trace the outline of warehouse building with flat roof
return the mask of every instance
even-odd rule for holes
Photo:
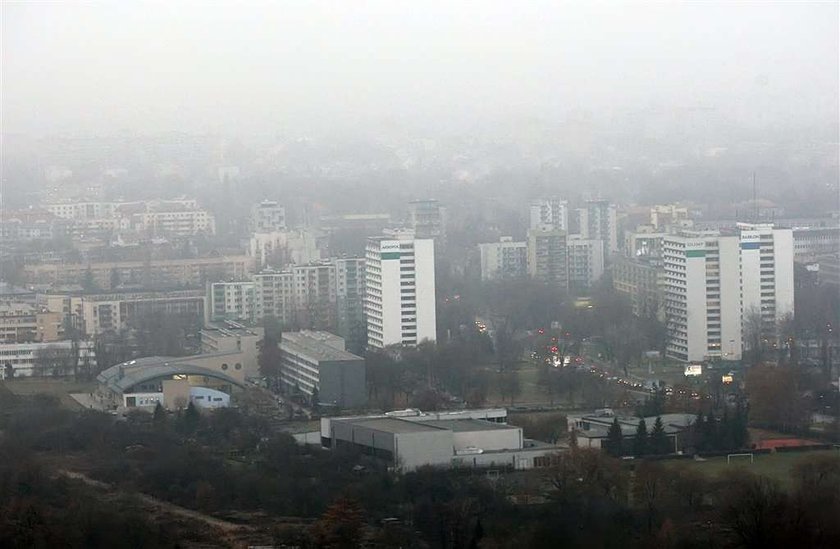
[[[487,415],[487,410],[465,411],[448,414],[406,414],[335,418],[321,418],[321,444],[330,448],[351,448],[381,459],[398,472],[408,472],[428,466],[446,469],[466,468],[527,469],[550,465],[552,456],[568,448],[525,439],[521,428],[495,421],[495,415],[486,419],[469,417]]]

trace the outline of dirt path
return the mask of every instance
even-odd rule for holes
[[[135,496],[152,511],[158,513],[198,522],[215,529],[220,533],[219,543],[228,547],[244,547],[250,544],[253,540],[257,531],[255,527],[248,525],[237,524],[196,511],[179,506],[139,492],[127,493]],[[62,476],[80,481],[93,488],[111,493],[115,495],[122,491],[110,484],[93,479],[82,473],[60,469],[56,472]]]

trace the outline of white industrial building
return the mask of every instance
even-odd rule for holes
[[[665,273],[665,311],[668,334],[667,355],[682,361],[701,361],[711,359],[738,360],[742,357],[745,321],[752,315],[760,313],[765,332],[774,334],[777,323],[786,316],[793,313],[793,246],[791,230],[774,228],[771,224],[739,224],[731,235],[713,231],[687,231],[663,238],[663,257]]]
[[[413,231],[396,231],[386,236],[369,238],[366,247],[365,294],[364,307],[367,326],[368,346],[382,348],[391,345],[406,345],[413,346],[425,340],[434,342],[436,338],[436,317],[434,239],[415,239]]]
[[[492,409],[434,413],[423,413],[417,410],[407,410],[375,416],[340,418],[321,418],[321,444],[331,448],[353,448],[382,459],[399,472],[409,472],[425,466],[444,468],[479,468],[524,469],[550,465],[552,455],[567,449],[524,439],[521,427],[506,424],[506,411]]]
[[[501,237],[499,242],[479,244],[481,267],[481,280],[493,280],[517,278],[528,276],[528,253],[527,242],[514,242],[512,237]]]

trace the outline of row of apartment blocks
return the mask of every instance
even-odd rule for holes
[[[611,267],[614,287],[630,299],[635,314],[646,317],[653,316],[665,321],[665,266],[663,260],[663,244],[669,236],[691,229],[710,231],[713,235],[718,231],[733,233],[739,231],[735,221],[692,221],[688,208],[672,205],[658,205],[650,209],[650,222],[626,233],[624,241],[624,256],[614,258]],[[836,254],[840,248],[840,221],[836,216],[810,219],[787,219],[773,225],[775,229],[788,229],[792,234],[793,261],[808,265],[810,270],[818,270],[820,283],[831,283]]]
[[[569,235],[577,235],[580,240],[604,240],[605,254],[613,254],[618,252],[618,239],[617,210],[615,205],[607,200],[588,200],[584,202],[582,207],[569,210],[568,201],[557,198],[543,198],[532,202],[530,206],[530,229],[536,229],[548,226],[560,230]]]
[[[684,361],[723,360],[740,360],[748,342],[747,326],[760,330],[762,337],[775,338],[779,322],[794,311],[793,277],[794,251],[794,231],[768,224],[731,223],[710,229],[692,221],[686,208],[667,204],[650,208],[650,223],[626,234],[623,257],[614,258],[611,268],[614,288],[629,298],[635,314],[644,317],[655,317],[666,324],[668,339],[666,352],[669,357]]]
[[[65,332],[64,317],[60,312],[51,311],[46,307],[33,304],[14,301],[0,302],[0,343],[14,343],[33,342],[44,343],[62,340]]]
[[[592,286],[603,274],[607,257],[618,250],[616,211],[615,205],[605,200],[589,200],[584,202],[583,207],[569,211],[568,201],[557,198],[547,198],[532,201],[529,211],[530,227],[525,241],[516,242],[510,237],[502,237],[499,242],[479,245],[481,261],[481,276],[483,280],[492,280],[518,278],[528,276],[564,289],[584,291]]]
[[[584,290],[591,287],[604,274],[605,264],[605,241],[598,239],[585,239],[578,235],[567,235],[565,231],[549,226],[544,226],[528,230],[527,242],[515,242],[509,237],[501,237],[500,242],[479,244],[482,280],[512,279],[528,276],[565,289]]]
[[[358,258],[336,258],[303,265],[292,265],[281,271],[267,270],[237,281],[208,283],[207,292],[208,305],[206,315],[208,321],[232,320],[252,324],[261,322],[265,317],[273,317],[284,326],[334,331],[348,340],[353,348],[358,348],[365,343],[365,324],[362,305],[365,280],[365,260]]]
[[[682,361],[696,361],[713,359],[738,360],[752,336],[748,330],[760,330],[759,337],[776,337],[778,324],[794,311],[793,244],[791,229],[775,229],[772,224],[753,224],[739,223],[732,233],[709,231],[685,231],[680,234],[667,236],[663,241],[663,263],[665,275],[665,314],[668,333],[667,355]]]
[[[72,202],[51,204],[38,208],[5,212],[0,227],[0,240],[11,241],[49,240],[60,238],[87,239],[95,238],[102,239],[111,238],[117,235],[135,234],[145,237],[157,237],[180,238],[202,234],[206,235],[215,234],[215,220],[212,214],[198,207],[194,199],[139,202]]]
[[[162,200],[131,202],[76,202],[49,204],[45,206],[46,210],[59,218],[71,220],[80,227],[87,228],[92,231],[101,229],[110,230],[134,231],[153,236],[161,236],[184,237],[199,234],[215,234],[215,219],[209,212],[198,207],[196,200],[183,198],[172,200]]]
[[[113,281],[118,281],[122,284],[150,287],[203,287],[208,281],[241,278],[250,275],[254,270],[254,259],[248,256],[237,255],[179,259],[157,259],[129,261],[70,263],[59,261],[24,266],[23,274],[28,285],[40,284],[65,285],[92,283],[98,288],[115,289],[111,287]]]

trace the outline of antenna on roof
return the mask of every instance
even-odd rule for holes
[[[759,209],[757,199],[756,173],[757,172],[753,171],[753,195],[754,217],[754,221],[756,224],[759,220]]]

